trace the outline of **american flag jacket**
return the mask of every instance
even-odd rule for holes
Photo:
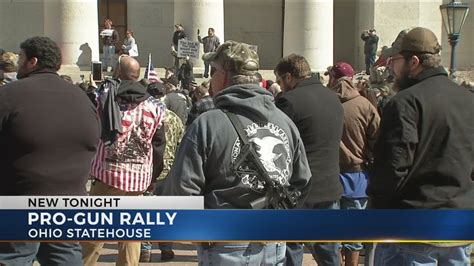
[[[156,159],[161,159],[161,168],[162,164],[163,154],[156,153],[156,142],[162,141],[164,147],[164,140],[157,140],[156,134],[158,129],[162,127],[162,123],[164,116],[164,106],[157,100],[151,96],[145,100],[139,103],[125,104],[120,104],[120,112],[122,119],[122,125],[123,133],[119,134],[116,141],[110,145],[105,145],[100,139],[98,147],[98,151],[92,162],[90,174],[92,178],[96,179],[108,185],[124,191],[130,192],[145,191],[151,183],[154,168],[153,164]],[[97,97],[98,111],[101,112],[107,97],[108,90],[105,85],[105,89],[99,90]]]

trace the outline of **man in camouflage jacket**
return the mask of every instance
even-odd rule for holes
[[[164,155],[164,167],[162,172],[157,178],[158,181],[164,180],[168,174],[169,171],[173,163],[177,147],[181,139],[184,132],[184,126],[181,119],[172,111],[166,108],[164,121],[165,127],[165,135],[167,140]]]
[[[166,108],[164,121],[166,144],[163,159],[164,166],[160,175],[156,177],[157,183],[156,189],[153,195],[162,195],[162,185],[169,172],[174,161],[176,151],[184,132],[184,125],[181,119],[172,111]],[[170,260],[174,258],[174,253],[172,250],[172,243],[164,242],[159,243],[159,248],[161,251],[161,260],[164,261]],[[140,258],[140,262],[151,262],[151,250],[152,246],[151,242],[142,242]]]

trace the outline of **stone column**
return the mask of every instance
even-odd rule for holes
[[[186,34],[188,38],[188,40],[197,41],[197,31],[199,28],[201,38],[207,37],[207,32],[210,27],[215,28],[215,35],[219,37],[222,44],[224,41],[224,0],[179,0],[175,1],[174,14],[174,18],[175,24],[179,23],[183,25]],[[194,66],[203,67],[203,61],[199,59],[200,60],[193,60]],[[202,56],[203,50],[201,45],[200,55]]]
[[[333,13],[334,5],[333,0],[299,0],[301,1],[286,0],[285,4],[284,21],[283,56],[293,53],[300,54],[306,58],[310,64],[311,68],[316,71],[324,71],[328,66],[333,64]]]
[[[390,47],[401,30],[419,26],[429,28],[440,38],[443,29],[439,7],[443,2],[442,0],[432,0],[428,1],[420,0],[399,0],[395,1],[375,0],[357,1],[355,10],[356,18],[353,24],[355,25],[354,32],[352,39],[348,37],[346,42],[353,43],[355,58],[354,67],[359,70],[365,69],[364,50],[364,43],[360,37],[363,30],[375,28],[379,37],[378,53],[384,45]],[[443,48],[443,53],[447,50]],[[449,46],[442,46],[444,48]]]
[[[44,34],[57,42],[61,49],[62,53],[62,68],[76,68],[79,66],[89,66],[92,60],[100,60],[99,55],[98,17],[97,0],[49,0],[44,2]]]

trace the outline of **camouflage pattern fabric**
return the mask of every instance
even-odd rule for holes
[[[379,66],[381,67],[371,68],[370,73],[370,82],[373,84],[381,84],[386,83],[386,81],[390,73],[390,71],[385,67],[383,66]]]
[[[388,80],[390,73],[389,69],[386,67],[380,66],[382,67],[372,68],[371,71],[370,79],[371,83],[371,88],[378,91],[380,94],[380,96],[387,96],[391,94],[392,94],[391,89],[391,85],[388,81]]]
[[[221,57],[223,64],[223,68],[228,71],[234,72],[235,74],[246,75],[252,75],[256,74],[259,69],[259,58],[257,52],[251,49],[248,44],[229,40],[219,46],[215,52],[205,53],[201,58],[205,61],[214,61]]]
[[[164,166],[163,170],[157,180],[161,180],[165,179],[169,172],[174,160],[176,151],[184,132],[184,126],[182,121],[175,113],[168,109],[165,109],[165,115],[164,122],[165,130],[166,144],[164,154]]]

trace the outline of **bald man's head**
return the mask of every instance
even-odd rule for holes
[[[118,70],[118,78],[122,80],[138,80],[140,75],[140,66],[137,60],[129,56],[122,56],[119,63]]]

